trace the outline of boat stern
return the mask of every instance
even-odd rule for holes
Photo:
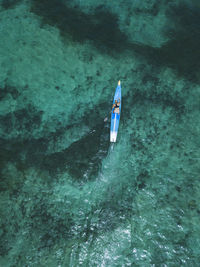
[[[117,136],[117,132],[115,131],[111,131],[110,134],[110,142],[116,142]]]

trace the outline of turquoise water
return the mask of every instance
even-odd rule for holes
[[[0,168],[0,266],[34,266],[87,267],[137,266],[146,267],[199,266],[200,260],[200,137],[200,106],[199,102],[200,92],[199,78],[200,8],[198,1],[179,1],[175,3],[164,1],[114,1],[83,1],[79,0],[9,1],[0,0],[0,15]],[[122,111],[117,143],[112,146],[109,142],[110,112],[115,89],[120,78],[122,86]]]

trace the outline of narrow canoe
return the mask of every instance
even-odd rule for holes
[[[114,104],[116,99],[118,103],[120,100],[119,110],[120,110],[119,114],[114,112],[114,108],[112,109],[111,120],[110,137],[110,142],[116,142],[118,131],[120,118],[121,112],[121,83],[119,80],[118,85],[116,89],[113,101],[113,105]]]

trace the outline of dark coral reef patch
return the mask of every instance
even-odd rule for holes
[[[2,7],[5,9],[7,9],[15,7],[21,0],[3,0],[2,3]]]
[[[99,49],[105,51],[110,51],[114,50],[119,51],[125,49],[124,45],[127,39],[124,33],[119,29],[118,22],[118,17],[107,10],[101,8],[97,8],[94,14],[87,15],[79,9],[70,7],[63,3],[63,1],[53,0],[36,0],[32,2],[31,11],[38,15],[42,17],[43,24],[48,24],[56,27],[59,29],[62,36],[71,36],[74,41],[81,42],[88,40],[92,41],[95,46]]]

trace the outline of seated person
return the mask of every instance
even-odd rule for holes
[[[119,110],[120,104],[120,98],[118,103],[116,99],[115,102],[112,107],[113,111],[113,113],[118,113],[119,115],[120,111],[120,108]]]

